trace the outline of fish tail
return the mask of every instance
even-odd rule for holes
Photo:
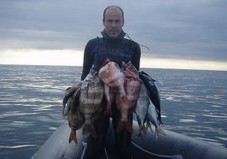
[[[77,138],[76,133],[71,132],[69,138],[69,142],[70,144],[73,140],[76,144],[77,142]]]
[[[154,133],[152,127],[151,123],[147,121],[146,120],[146,125],[142,125],[144,126],[143,132],[144,130],[144,133],[147,133],[149,129],[150,129],[152,133]],[[144,122],[144,124],[145,124],[145,123]]]
[[[147,134],[147,129],[144,124],[140,127],[140,131],[144,133],[142,134]]]
[[[134,132],[133,131],[132,126],[129,121],[120,121],[118,125],[117,132],[119,132],[125,129],[126,130],[130,133]]]
[[[155,133],[156,141],[161,133],[163,135],[166,136],[166,135],[163,130],[159,127],[157,128],[155,128]]]

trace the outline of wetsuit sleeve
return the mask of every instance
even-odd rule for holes
[[[141,51],[140,46],[135,42],[134,41],[132,46],[133,54],[132,61],[133,65],[137,68],[138,71],[140,67],[140,65]]]
[[[94,42],[95,41],[91,40],[86,44],[84,51],[84,55],[83,64],[82,71],[81,80],[84,80],[87,75],[89,72],[92,66],[93,62],[93,54],[92,54]]]

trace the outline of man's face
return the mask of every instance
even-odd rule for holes
[[[118,37],[122,30],[123,24],[124,26],[124,19],[123,19],[121,11],[117,8],[110,8],[106,11],[105,18],[104,20],[103,18],[103,24],[107,33],[111,38],[115,38]]]

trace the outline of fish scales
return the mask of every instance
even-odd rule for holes
[[[81,129],[79,128],[83,127],[83,133],[86,137],[87,136],[91,135],[96,136],[95,130],[93,125],[95,119],[101,111],[102,110],[101,103],[103,96],[104,93],[103,84],[100,80],[97,75],[97,71],[95,71],[94,67],[92,67],[89,73],[84,80],[72,87],[66,90],[65,96],[63,99],[63,115],[67,116],[69,125],[71,129],[70,135],[69,138],[69,142],[74,141],[76,144],[77,142],[76,130]]]
[[[107,62],[100,68],[99,73],[98,75],[103,82],[105,86],[104,85],[105,91],[105,95],[107,100],[106,111],[105,109],[105,114],[111,115],[112,111],[111,113],[112,98],[112,94],[115,93],[119,94],[121,97],[125,95],[124,84],[124,75],[119,66],[117,63],[110,61],[107,58]]]
[[[80,111],[78,105],[76,108],[73,101],[74,99],[72,97],[68,99],[67,104],[68,105],[70,106],[68,107],[72,107],[75,109],[71,109],[68,114],[67,116],[68,118],[68,122],[69,126],[71,129],[70,135],[69,138],[69,142],[70,144],[73,140],[76,144],[77,142],[76,130],[80,129],[82,127],[85,120],[84,116],[83,115]],[[76,96],[75,94],[74,92],[74,96]]]
[[[126,93],[128,100],[135,101],[138,99],[138,92],[140,88],[140,81],[138,79],[134,80],[136,79],[126,79],[126,85],[128,85],[124,87],[126,87]]]
[[[135,108],[136,102],[138,98],[140,90],[140,83],[139,74],[137,70],[130,61],[127,63],[122,62],[122,69],[125,76],[125,81],[124,85],[125,95],[123,96],[117,95],[116,101],[118,110],[121,112],[121,119],[117,129],[119,131],[125,129],[130,132],[132,132],[132,127],[129,121],[128,120],[128,116]]]
[[[93,74],[92,79],[90,74],[87,76],[91,79],[87,79],[85,78],[83,86],[85,86],[81,89],[80,104],[80,108],[83,113],[85,117],[85,123],[83,127],[83,134],[86,136],[93,135],[91,136],[96,137],[96,133],[94,127],[94,121],[97,116],[101,111],[101,103],[103,96],[104,90],[103,85],[98,76],[96,75],[98,74]]]
[[[142,136],[142,134],[146,132],[147,129],[144,124],[145,123],[145,119],[148,111],[148,107],[150,103],[149,100],[148,93],[147,95],[147,90],[145,84],[141,81],[140,93],[136,104],[135,114],[139,127],[139,131],[138,135],[141,136]]]

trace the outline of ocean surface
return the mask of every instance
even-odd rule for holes
[[[80,80],[81,71],[81,67],[57,66],[31,66],[9,65],[0,65],[0,159],[30,159],[39,148],[60,125],[67,122],[62,115],[62,100],[65,89],[74,84],[75,82]],[[203,140],[227,147],[227,71],[207,71],[185,70],[161,69],[140,69],[150,74],[156,80],[156,84],[160,92],[161,100],[161,108],[164,128],[170,130],[190,136],[200,140]]]

